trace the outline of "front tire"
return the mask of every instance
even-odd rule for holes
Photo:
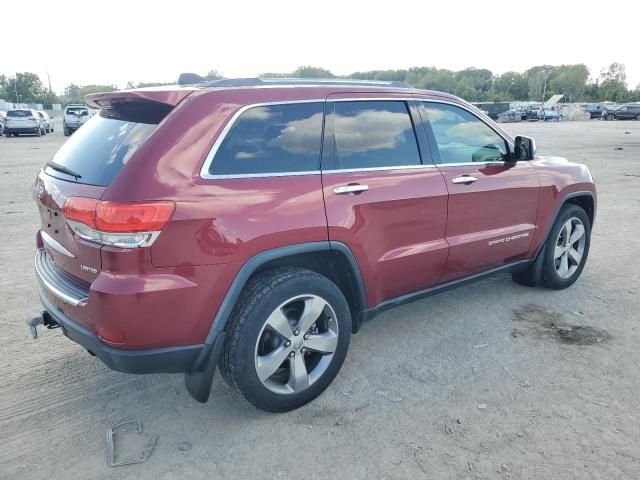
[[[542,267],[542,286],[554,289],[563,289],[569,287],[579,278],[586,262],[590,246],[591,225],[585,210],[576,205],[566,204],[562,208],[549,234],[546,245]]]
[[[224,380],[257,408],[273,412],[286,412],[297,408],[313,400],[324,391],[337,375],[345,359],[350,341],[351,317],[348,303],[339,288],[326,277],[306,269],[289,267],[270,270],[259,274],[250,280],[233,310],[227,327],[227,335],[219,365]]]

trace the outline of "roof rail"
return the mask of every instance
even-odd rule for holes
[[[280,85],[325,85],[348,86],[371,86],[414,89],[412,85],[404,82],[394,81],[361,80],[355,79],[312,78],[240,78],[236,79],[226,79],[207,82],[202,86],[213,87],[238,87],[257,86]]]

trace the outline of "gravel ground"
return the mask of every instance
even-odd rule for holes
[[[56,133],[42,137],[0,138],[0,286],[3,293],[0,311],[0,467],[1,479],[121,479],[262,478],[597,479],[640,479],[640,358],[638,320],[640,297],[640,122],[531,123],[506,125],[513,134],[528,133],[536,138],[540,153],[562,155],[590,166],[599,191],[599,206],[588,263],[579,281],[567,291],[553,291],[517,286],[504,274],[387,312],[369,323],[354,337],[346,363],[333,385],[315,402],[289,414],[268,414],[252,408],[216,377],[210,402],[201,406],[184,392],[182,375],[134,376],[111,371],[56,331],[44,331],[38,341],[30,340],[23,319],[39,310],[32,264],[37,217],[29,188],[40,167],[64,141],[59,124]],[[123,417],[142,420],[146,432],[160,436],[155,449],[145,464],[112,468],[105,463],[105,429]]]

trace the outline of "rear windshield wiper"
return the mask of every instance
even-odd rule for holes
[[[52,161],[48,161],[46,165],[54,170],[64,173],[71,176],[75,177],[76,181],[77,180],[83,177],[82,176],[74,171],[68,168],[58,164]]]

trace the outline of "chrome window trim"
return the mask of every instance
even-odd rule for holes
[[[501,161],[488,161],[484,162],[464,162],[446,163],[442,163],[434,164],[438,167],[447,167],[470,166],[494,165],[503,165],[509,162]]]
[[[353,173],[358,172],[373,172],[378,171],[397,170],[420,169],[427,169],[436,168],[436,165],[432,164],[422,164],[420,165],[389,166],[381,167],[368,167],[348,169],[339,169],[323,170],[321,174]]]
[[[232,179],[255,178],[283,177],[291,176],[318,175],[322,172],[319,170],[311,170],[309,171],[287,172],[277,172],[249,174],[231,174],[209,175],[206,177],[203,176],[202,178],[209,179]]]
[[[304,100],[279,101],[249,104],[242,107],[236,111],[220,133],[205,159],[200,171],[200,177],[207,180],[241,178],[255,178],[296,175],[314,175],[319,173],[319,169],[306,172],[277,172],[246,174],[210,174],[209,171],[216,153],[232,128],[240,116],[248,110],[252,108],[256,108],[268,106],[308,103],[320,103],[325,104],[326,99],[306,99]],[[320,157],[317,161],[320,162]]]

